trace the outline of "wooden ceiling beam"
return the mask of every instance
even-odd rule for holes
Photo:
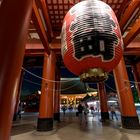
[[[133,56],[139,55],[140,57],[140,48],[126,48],[124,52],[125,57],[127,54],[127,56],[130,55],[128,56],[135,55]]]
[[[127,9],[126,9],[119,22],[120,27],[123,33],[125,29],[124,28],[124,27],[127,23],[128,21],[131,17],[135,10],[140,7],[140,0],[132,0],[129,5]]]
[[[131,0],[124,0],[119,9],[116,16],[117,16],[118,21],[120,21],[120,19],[122,15],[122,12],[123,14],[125,10],[129,4]]]
[[[31,52],[30,50],[30,53],[28,49],[28,52],[26,49],[25,54],[24,56],[27,57],[27,56],[30,57],[28,56],[35,57],[40,56],[44,56],[44,52],[40,51],[41,52],[36,51],[38,52]]]
[[[39,12],[37,6],[35,2],[35,0],[33,0],[33,7],[32,18],[38,33],[43,45],[45,50],[48,55],[50,54],[50,51],[48,39],[46,34],[45,29],[42,22]]]
[[[49,16],[48,12],[49,14],[47,4],[45,0],[40,0],[38,1],[40,6],[40,7],[42,11],[42,12],[45,22],[47,29],[47,31],[49,42],[51,42],[54,35],[53,34],[52,28]]]
[[[138,19],[132,27],[132,28],[129,32],[125,37],[123,40],[124,40],[124,48],[126,48],[127,47],[130,42],[131,44],[131,42],[138,34],[139,32],[140,34],[140,19]]]

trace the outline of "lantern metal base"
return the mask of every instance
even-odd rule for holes
[[[101,82],[107,80],[108,76],[106,72],[105,72],[100,68],[92,68],[94,69],[90,69],[86,72],[81,74],[80,77],[81,81],[86,82]]]

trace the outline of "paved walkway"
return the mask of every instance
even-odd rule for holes
[[[140,138],[140,131],[129,131],[125,132],[120,129],[121,123],[120,118],[119,116],[119,121],[113,120],[115,121],[109,121],[105,123],[100,122],[100,118],[98,114],[95,114],[94,118],[90,113],[88,117],[88,122],[87,124],[83,121],[82,125],[80,125],[78,119],[75,115],[75,113],[67,113],[65,117],[61,114],[61,121],[60,123],[54,122],[54,129],[53,131],[45,132],[37,132],[36,130],[36,126],[37,114],[33,114],[29,116],[28,114],[25,116],[23,116],[23,119],[16,123],[15,121],[13,124],[13,126],[11,134],[11,140],[112,140],[139,140]]]

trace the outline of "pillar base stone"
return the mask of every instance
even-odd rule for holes
[[[54,120],[60,121],[60,113],[58,112],[59,113],[54,113]]]
[[[122,128],[129,129],[140,129],[140,127],[139,120],[137,116],[121,116],[122,122]]]
[[[32,132],[33,135],[40,136],[49,136],[55,134],[56,134],[57,130],[55,129],[54,129],[50,131],[38,131],[36,130]]]
[[[38,118],[37,127],[37,131],[49,131],[53,130],[53,118]]]
[[[107,112],[101,112],[101,119],[102,121],[109,120],[109,113]]]
[[[18,120],[17,119],[17,113],[14,113],[13,120],[14,121]]]

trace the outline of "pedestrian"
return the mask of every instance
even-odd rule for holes
[[[79,103],[77,110],[78,108],[78,115],[80,123],[80,126],[82,124],[83,114],[83,109],[84,109],[82,105],[82,103]]]
[[[94,118],[94,113],[95,109],[94,111],[94,106],[90,106],[91,113],[93,116]]]
[[[64,104],[62,107],[63,114],[65,117],[65,113],[67,109],[67,108]]]
[[[87,123],[87,116],[89,112],[88,105],[86,102],[84,105],[84,113],[85,123]]]
[[[21,114],[22,110],[22,103],[20,101],[19,105],[17,115],[19,118],[20,120],[22,118]]]
[[[112,121],[114,119],[114,115],[117,121],[118,119],[116,112],[115,106],[112,105],[110,106],[111,116]]]

